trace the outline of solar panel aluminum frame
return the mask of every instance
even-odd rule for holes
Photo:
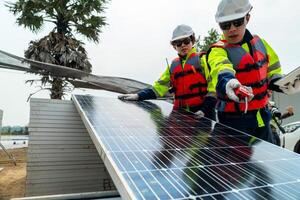
[[[116,187],[122,198],[123,199],[133,199],[134,195],[134,194],[125,180],[122,175],[118,172],[117,167],[117,166],[111,157],[106,155],[107,150],[102,142],[99,138],[99,136],[95,134],[96,132],[91,124],[87,119],[89,119],[87,117],[79,105],[79,104],[74,95],[72,95],[72,99],[79,113],[82,118],[83,122],[85,125],[92,140],[95,145],[97,150],[107,169]]]

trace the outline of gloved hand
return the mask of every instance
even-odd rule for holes
[[[236,95],[234,90],[242,85],[241,84],[237,79],[232,79],[230,80],[226,83],[226,93],[229,99],[230,99],[236,102],[239,102],[239,97]]]
[[[117,97],[121,100],[136,101],[139,99],[139,95],[137,94],[122,94],[124,95],[120,95]]]
[[[197,119],[204,117],[205,115],[203,111],[200,110],[194,113],[196,118],[199,118]]]
[[[286,94],[293,94],[299,92],[300,92],[300,80],[298,79],[296,80],[295,80],[293,84],[290,83],[286,86],[281,86],[280,89]]]

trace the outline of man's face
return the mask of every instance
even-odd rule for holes
[[[246,30],[246,26],[248,22],[250,15],[248,15],[242,18],[226,22],[223,22],[219,24],[221,29],[222,29],[225,39],[231,44],[235,44],[241,42],[244,36]]]
[[[176,51],[177,51],[179,55],[184,56],[186,56],[188,53],[193,47],[193,43],[191,39],[191,37],[188,37],[174,41],[171,43]]]

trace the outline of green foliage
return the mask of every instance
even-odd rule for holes
[[[98,43],[99,39],[99,35],[101,32],[101,27],[106,26],[106,18],[100,15],[106,7],[104,5],[110,0],[87,0],[89,1],[81,0],[19,0],[15,3],[9,2],[6,5],[13,14],[17,16],[17,20],[18,25],[23,26],[30,29],[31,31],[36,32],[40,30],[45,22],[50,22],[55,24],[55,29],[58,33],[67,34],[72,34],[74,31],[83,35],[88,39]]]
[[[29,134],[28,129],[28,128],[26,125],[25,127],[19,126],[3,126],[0,130],[1,135],[27,135]]]
[[[16,20],[19,25],[29,29],[34,32],[39,31],[46,21],[54,24],[54,29],[46,36],[39,40],[30,42],[30,46],[25,52],[25,57],[34,60],[64,66],[81,70],[90,73],[92,66],[88,60],[87,55],[82,43],[74,37],[74,33],[78,33],[86,37],[87,39],[97,43],[99,40],[99,35],[101,32],[101,28],[107,24],[105,17],[99,15],[104,12],[105,7],[103,6],[110,0],[17,0],[15,3],[9,2],[6,5],[9,9],[17,18]],[[71,91],[72,89],[68,81],[71,77],[51,77],[45,72],[40,80],[28,80],[28,82],[32,84],[38,82],[40,85],[39,90],[29,96],[29,98],[36,93],[42,90],[50,90],[50,97],[53,99],[61,99],[66,93]]]
[[[210,45],[218,41],[219,39],[220,41],[220,34],[216,31],[218,30],[211,28],[208,32],[208,36],[205,36],[203,40],[201,42],[201,37],[199,36],[196,41],[196,46],[195,44],[196,49],[200,52],[203,51],[207,51],[209,49]]]

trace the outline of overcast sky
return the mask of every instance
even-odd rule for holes
[[[94,44],[81,38],[86,44],[88,55],[93,66],[93,73],[99,75],[119,76],[130,78],[149,83],[153,83],[165,69],[165,58],[171,59],[177,55],[169,44],[170,39],[173,29],[179,24],[186,24],[191,26],[198,35],[206,36],[209,29],[214,28],[220,31],[215,21],[214,16],[219,0],[190,0],[186,1],[178,0],[113,0],[107,6],[106,15],[109,25],[103,28],[103,32],[100,36],[100,43]],[[259,35],[265,39],[279,55],[283,68],[283,72],[287,73],[300,65],[299,56],[300,36],[300,4],[299,0],[284,1],[280,0],[251,0],[253,7],[248,28],[251,32]],[[0,69],[0,109],[4,110],[3,125],[27,125],[29,121],[29,103],[25,101],[30,94],[38,89],[25,84],[25,80],[38,77],[19,72]],[[39,34],[33,34],[28,30],[16,25],[14,16],[4,6],[4,1],[1,1],[0,24],[1,28],[0,49],[22,57],[30,41],[38,39],[47,34],[53,28],[53,24],[47,24]],[[33,96],[39,98],[48,98],[48,92],[43,92]],[[89,91],[97,95],[105,95],[99,92]]]

